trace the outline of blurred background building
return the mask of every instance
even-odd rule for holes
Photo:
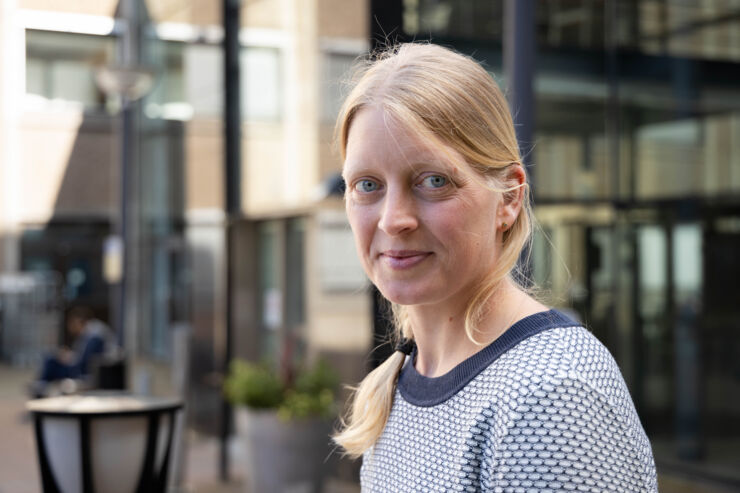
[[[510,63],[527,65],[532,75],[532,92],[518,94],[530,103],[528,155],[540,228],[532,248],[532,275],[551,305],[574,311],[616,356],[654,448],[664,491],[674,491],[668,478],[740,489],[740,297],[734,283],[740,276],[740,45],[740,0],[566,0],[532,1],[530,54],[506,63],[507,11],[516,2],[480,0],[242,0],[240,21],[241,109],[241,206],[236,218],[225,214],[223,22],[220,2],[193,0],[66,0],[4,0],[0,6],[0,281],[0,354],[7,363],[27,366],[61,339],[63,311],[74,304],[89,305],[116,329],[129,357],[129,386],[142,393],[187,393],[191,427],[216,435],[221,428],[221,380],[226,356],[279,358],[287,349],[298,356],[323,355],[336,363],[347,382],[357,381],[373,362],[368,354],[386,329],[357,260],[335,177],[342,163],[331,145],[334,119],[346,87],[341,83],[353,61],[383,38],[433,41],[475,56],[506,88]],[[227,272],[232,274],[232,332],[226,322]],[[226,223],[232,226],[234,261],[226,262]]]

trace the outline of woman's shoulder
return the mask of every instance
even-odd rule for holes
[[[575,319],[572,315],[555,310],[549,312],[556,322],[546,330],[541,331],[522,341],[499,360],[499,368],[491,367],[494,372],[517,378],[522,374],[530,375],[536,380],[551,380],[559,376],[568,375],[576,377],[597,388],[608,391],[613,387],[624,388],[624,382],[618,365],[607,347],[583,324]]]
[[[608,399],[631,400],[619,368],[609,351],[584,325],[571,316],[558,310],[551,310],[537,314],[512,327],[510,334],[505,334],[511,341],[498,341],[499,351],[498,357],[486,360],[485,368],[467,383],[464,394],[474,394],[479,402],[489,400],[500,402],[500,397],[514,405],[519,400],[544,384],[561,382],[564,377],[577,379],[589,388],[596,389]]]
[[[510,350],[482,373],[480,381],[473,384],[481,394],[487,391],[489,399],[488,406],[507,415],[536,400],[539,405],[549,402],[554,406],[559,402],[583,400],[608,409],[639,427],[633,403],[619,367],[607,348],[583,325],[574,321],[571,325],[551,328],[528,338]]]
[[[525,468],[533,465],[515,455],[520,450],[522,437],[535,437],[544,448],[537,449],[537,443],[527,442],[533,453],[538,450],[547,452],[552,465],[565,471],[559,482],[572,485],[578,478],[578,474],[571,475],[568,471],[590,470],[592,479],[608,485],[603,488],[619,491],[655,491],[655,468],[649,441],[645,434],[618,366],[608,349],[589,331],[581,324],[545,332],[522,345],[516,372],[517,387],[523,381],[529,384],[520,390],[506,408],[506,420],[500,420],[491,469],[496,470],[510,458],[517,467]],[[496,486],[505,488],[519,478],[512,468],[509,474],[500,475],[495,482]],[[619,470],[621,474],[612,475],[611,470]],[[531,370],[522,370],[529,365]]]

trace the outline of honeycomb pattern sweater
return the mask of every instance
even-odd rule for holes
[[[535,492],[578,491],[657,492],[655,467],[651,448],[618,367],[607,349],[587,330],[560,312],[551,310],[526,317],[509,328],[502,336],[443,376],[431,378],[419,374],[412,363],[415,353],[409,357],[400,374],[391,413],[381,437],[364,455],[361,476],[362,492]]]

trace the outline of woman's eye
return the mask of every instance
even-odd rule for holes
[[[426,177],[422,180],[422,184],[427,187],[434,188],[441,188],[447,185],[448,181],[446,177],[439,175],[431,175]]]
[[[367,193],[375,191],[378,189],[378,185],[376,181],[364,179],[359,181],[355,184],[355,188],[357,191]]]

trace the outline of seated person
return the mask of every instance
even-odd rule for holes
[[[66,379],[85,379],[89,374],[91,360],[98,356],[115,353],[116,347],[112,331],[105,323],[95,318],[91,309],[81,306],[71,308],[67,316],[66,330],[73,343],[72,349],[62,348],[54,354],[46,355],[37,381],[32,384],[31,391],[34,397],[41,397],[47,394],[49,384]]]

